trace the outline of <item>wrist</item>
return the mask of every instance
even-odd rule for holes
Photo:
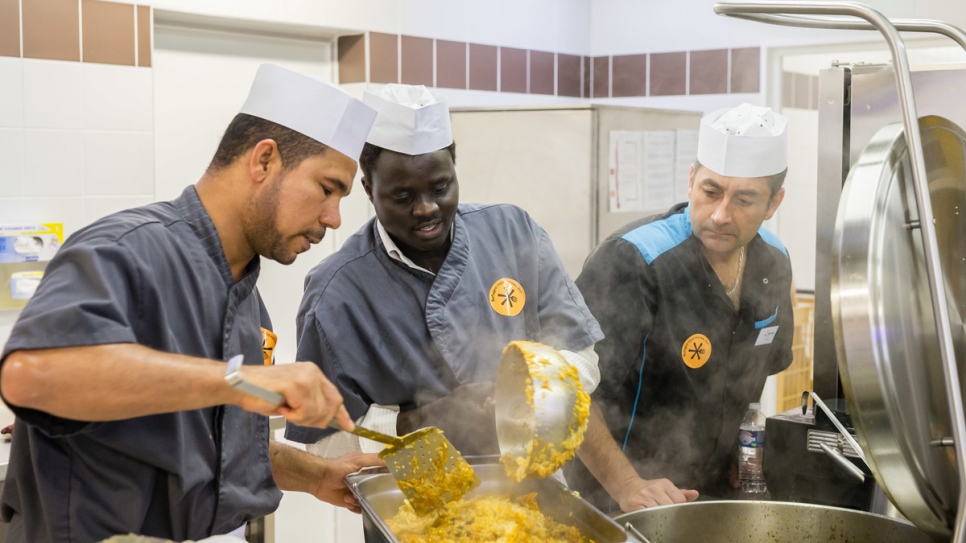
[[[210,361],[204,368],[205,373],[203,382],[207,384],[206,388],[206,393],[212,400],[212,405],[231,405],[242,407],[247,395],[231,386],[225,378],[226,364],[215,361]]]
[[[637,475],[634,474],[616,481],[613,485],[614,492],[610,492],[615,501],[620,502],[630,490],[634,487],[638,480],[645,481]]]

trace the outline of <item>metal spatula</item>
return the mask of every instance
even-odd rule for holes
[[[479,480],[472,468],[438,428],[430,427],[399,437],[392,436],[357,426],[351,431],[346,430],[333,419],[328,427],[386,444],[386,448],[379,454],[409,502],[418,515],[424,515],[460,498],[479,484]],[[226,381],[237,389],[277,405],[286,403],[283,395],[243,379],[240,371],[243,359],[242,355],[237,355],[228,361],[226,372]]]
[[[356,426],[352,434],[386,444],[386,448],[379,454],[409,502],[418,515],[424,515],[460,498],[479,484],[479,480],[472,468],[438,428],[434,427],[424,428],[400,437],[391,436]],[[345,431],[334,419],[328,427]]]

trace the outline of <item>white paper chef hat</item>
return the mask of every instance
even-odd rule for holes
[[[699,135],[697,158],[702,165],[719,174],[728,177],[761,177],[778,174],[787,168],[787,118],[774,112],[769,108],[743,104],[734,108],[721,109],[702,118]]]
[[[367,140],[370,144],[408,155],[420,155],[448,147],[453,141],[448,105],[445,97],[430,91],[422,85],[389,84],[375,91],[364,91],[363,101],[378,111],[378,116]]]
[[[376,111],[333,85],[272,64],[262,64],[258,69],[248,97],[240,112],[273,122],[303,134],[354,159],[358,159],[367,136],[376,116]]]

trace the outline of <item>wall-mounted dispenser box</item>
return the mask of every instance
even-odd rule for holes
[[[0,226],[0,310],[23,308],[38,287],[48,261],[52,259],[63,242],[63,227],[61,223],[45,223],[41,224]]]

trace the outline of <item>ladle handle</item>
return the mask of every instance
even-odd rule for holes
[[[641,543],[651,543],[648,538],[647,538],[642,534],[638,531],[634,525],[629,522],[625,524],[626,531],[630,532],[633,536],[639,539]]]
[[[355,429],[351,431],[345,429],[333,418],[329,423],[329,428],[347,432],[358,436],[364,438],[388,445],[397,445],[401,440],[400,438],[367,429],[360,426],[355,426]]]

